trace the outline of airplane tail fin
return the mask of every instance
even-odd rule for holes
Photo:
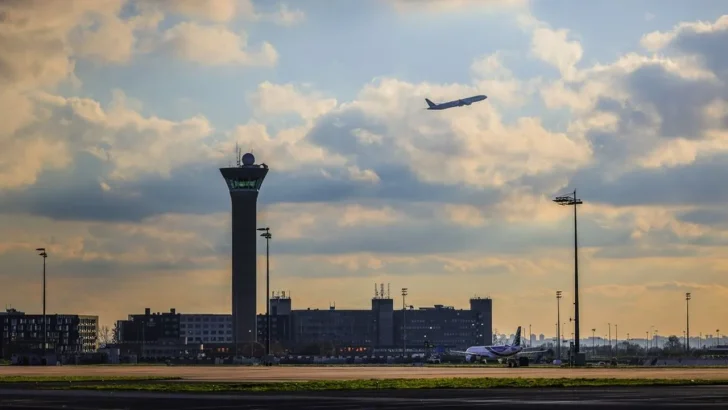
[[[432,101],[427,98],[425,99],[429,107],[429,108],[433,108],[437,105],[432,102]]]
[[[516,346],[520,346],[521,344],[521,329],[520,325],[517,329],[514,339],[513,345]]]

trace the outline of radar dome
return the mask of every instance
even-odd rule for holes
[[[243,165],[248,166],[250,166],[254,164],[255,162],[255,158],[253,154],[251,153],[247,153],[242,156],[242,161]]]

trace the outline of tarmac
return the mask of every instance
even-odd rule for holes
[[[16,410],[60,409],[71,410],[99,409],[156,410],[287,409],[399,409],[472,408],[481,407],[515,409],[533,408],[546,409],[585,408],[659,408],[680,407],[692,409],[715,408],[725,408],[728,402],[728,386],[690,386],[677,388],[653,387],[643,388],[519,389],[445,390],[388,391],[382,390],[349,392],[277,394],[188,394],[84,391],[36,391],[0,390],[0,408]]]
[[[577,369],[524,367],[518,368],[490,367],[435,367],[365,366],[336,367],[332,366],[273,366],[269,367],[257,366],[155,366],[133,365],[110,365],[108,366],[54,366],[42,367],[0,366],[0,377],[9,376],[132,376],[179,377],[188,381],[225,382],[262,382],[324,380],[443,378],[459,377],[463,378],[484,377],[509,378],[588,378],[679,379],[728,380],[728,368],[581,368]]]

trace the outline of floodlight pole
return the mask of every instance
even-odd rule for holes
[[[553,201],[560,205],[568,206],[570,205],[574,207],[574,279],[574,307],[575,305],[574,329],[575,335],[574,340],[575,346],[574,353],[577,354],[580,352],[580,329],[579,296],[578,273],[578,237],[577,206],[583,203],[581,199],[577,198],[575,189],[571,195],[556,197]]]
[[[45,248],[37,248],[36,250],[43,259],[43,266],[42,281],[43,285],[42,296],[42,305],[43,327],[43,350],[42,348],[44,358],[47,352],[47,328],[46,305],[46,259],[48,255]]]
[[[406,301],[406,297],[408,293],[408,288],[401,288],[401,292],[403,303],[402,325],[403,337],[402,341],[403,343],[402,351],[403,355],[403,360],[406,356]]]
[[[271,332],[270,309],[270,289],[269,258],[269,242],[272,237],[269,226],[264,228],[259,228],[256,230],[265,232],[259,236],[266,238],[266,329],[267,327],[266,334],[267,338],[266,345],[266,356],[270,356],[271,346]]]
[[[689,293],[686,293],[686,348],[689,355],[690,349],[690,338],[689,317],[689,302],[691,299],[691,293],[687,292]]]
[[[557,346],[557,350],[558,360],[561,360],[561,342],[562,344],[560,326],[561,325],[560,318],[560,300],[562,297],[562,291],[558,290],[557,292],[556,290],[557,306],[557,339],[558,343]]]

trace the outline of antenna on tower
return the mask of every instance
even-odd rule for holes
[[[381,283],[380,286],[380,294],[383,299],[385,294],[384,289],[384,283]]]
[[[241,166],[241,155],[239,145],[236,141],[235,156],[236,154],[236,166],[239,167]]]
[[[390,285],[388,282],[387,287],[387,293],[386,298],[388,299],[392,298],[390,296]]]
[[[374,287],[375,293],[374,298],[377,299],[379,298],[378,288],[376,283],[375,282]]]

